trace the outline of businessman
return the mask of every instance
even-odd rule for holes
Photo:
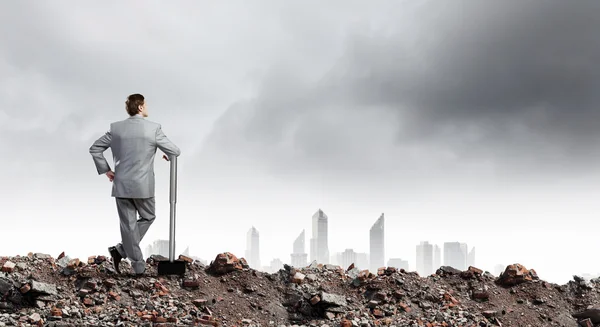
[[[121,260],[127,258],[131,261],[135,276],[143,276],[146,266],[140,246],[140,242],[155,219],[155,185],[154,160],[157,148],[166,154],[163,158],[168,161],[168,156],[174,156],[178,157],[181,153],[180,149],[167,138],[163,132],[160,124],[145,119],[148,115],[146,103],[144,96],[140,94],[131,94],[126,101],[126,110],[130,117],[121,121],[111,123],[109,131],[94,142],[89,151],[93,158],[98,174],[105,174],[113,184],[111,197],[115,197],[117,209],[120,220],[121,243],[114,246],[109,247],[109,252],[112,257],[116,272],[120,274],[119,264]],[[115,167],[114,172],[110,167],[103,153],[110,147],[113,155]],[[139,220],[135,217],[139,213]]]

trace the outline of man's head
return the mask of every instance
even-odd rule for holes
[[[126,102],[126,110],[130,116],[133,116],[137,114],[140,114],[144,117],[148,117],[146,102],[144,96],[140,94],[133,94],[128,97],[128,98]]]

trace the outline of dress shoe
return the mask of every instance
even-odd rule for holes
[[[113,260],[113,262],[115,269],[118,274],[121,274],[119,266],[120,263],[123,258],[122,257],[116,248],[117,247],[111,246],[113,247],[109,247],[109,252]]]

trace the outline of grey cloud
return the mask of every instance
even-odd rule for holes
[[[600,70],[596,64],[600,56],[600,43],[598,39],[600,2],[527,1],[521,2],[462,1],[459,5],[452,3],[429,2],[417,8],[409,24],[396,26],[395,33],[365,30],[354,33],[347,40],[343,56],[324,73],[318,85],[294,84],[297,67],[279,69],[277,75],[266,79],[256,99],[236,104],[215,125],[205,147],[205,155],[218,155],[216,149],[230,152],[225,157],[252,162],[254,167],[282,173],[286,170],[316,172],[330,171],[343,175],[370,170],[369,174],[396,172],[405,176],[413,174],[432,177],[457,173],[477,179],[483,176],[528,176],[532,178],[554,174],[573,175],[595,173],[600,154],[596,145],[600,116],[599,103]],[[411,19],[397,11],[385,18]]]

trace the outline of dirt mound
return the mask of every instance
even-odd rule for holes
[[[186,276],[157,276],[155,264],[162,258],[152,257],[147,260],[149,276],[135,277],[126,274],[133,272],[127,262],[122,263],[122,275],[116,275],[110,258],[93,256],[84,261],[69,258],[62,253],[56,259],[49,255],[31,252],[28,256],[0,257],[0,326],[286,326],[341,326],[345,327],[396,326],[594,326],[600,323],[600,307],[594,307],[600,300],[600,281],[577,278],[563,286],[539,280],[535,271],[519,264],[509,265],[499,278],[474,267],[462,272],[450,267],[440,267],[432,276],[422,277],[416,273],[382,267],[376,274],[352,266],[347,269],[331,265],[312,264],[303,268],[287,266],[273,275],[251,269],[244,259],[229,253],[220,253],[208,267],[187,257],[179,257],[189,263]]]

